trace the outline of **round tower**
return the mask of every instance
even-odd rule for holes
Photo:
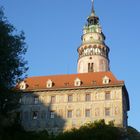
[[[105,37],[102,31],[101,27],[99,23],[99,18],[95,15],[94,6],[93,0],[92,1],[92,8],[90,16],[87,19],[87,23],[84,27],[83,30],[83,34],[81,38],[82,42],[79,48],[78,47],[78,52],[79,56],[77,68],[78,73],[99,72],[102,72],[109,71],[109,58],[108,56],[109,52],[109,48],[106,46],[105,41]]]

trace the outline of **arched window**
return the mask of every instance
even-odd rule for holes
[[[94,72],[94,63],[88,63],[88,72]]]

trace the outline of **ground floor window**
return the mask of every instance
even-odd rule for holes
[[[110,116],[110,108],[105,108],[105,116]]]
[[[38,111],[33,111],[32,114],[33,121],[34,120],[38,119]]]

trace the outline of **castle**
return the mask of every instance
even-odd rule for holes
[[[110,49],[105,43],[105,36],[103,33],[100,25],[98,16],[96,16],[94,9],[94,4],[92,1],[92,8],[91,13],[87,19],[87,23],[83,29],[82,42],[80,46],[77,51],[79,55],[77,67],[77,74],[60,75],[33,77],[29,77],[27,78],[19,84],[19,88],[22,94],[22,98],[20,100],[21,105],[20,112],[21,122],[26,130],[46,130],[50,132],[59,132],[73,128],[78,128],[82,125],[89,122],[93,122],[96,120],[104,119],[106,123],[113,121],[115,126],[122,127],[127,127],[127,112],[130,109],[129,104],[129,98],[127,90],[124,81],[117,80],[117,79],[110,70],[109,63],[109,53]]]

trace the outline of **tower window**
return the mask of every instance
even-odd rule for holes
[[[88,63],[88,72],[94,72],[94,63]]]
[[[88,63],[88,72],[90,72],[90,63]]]

